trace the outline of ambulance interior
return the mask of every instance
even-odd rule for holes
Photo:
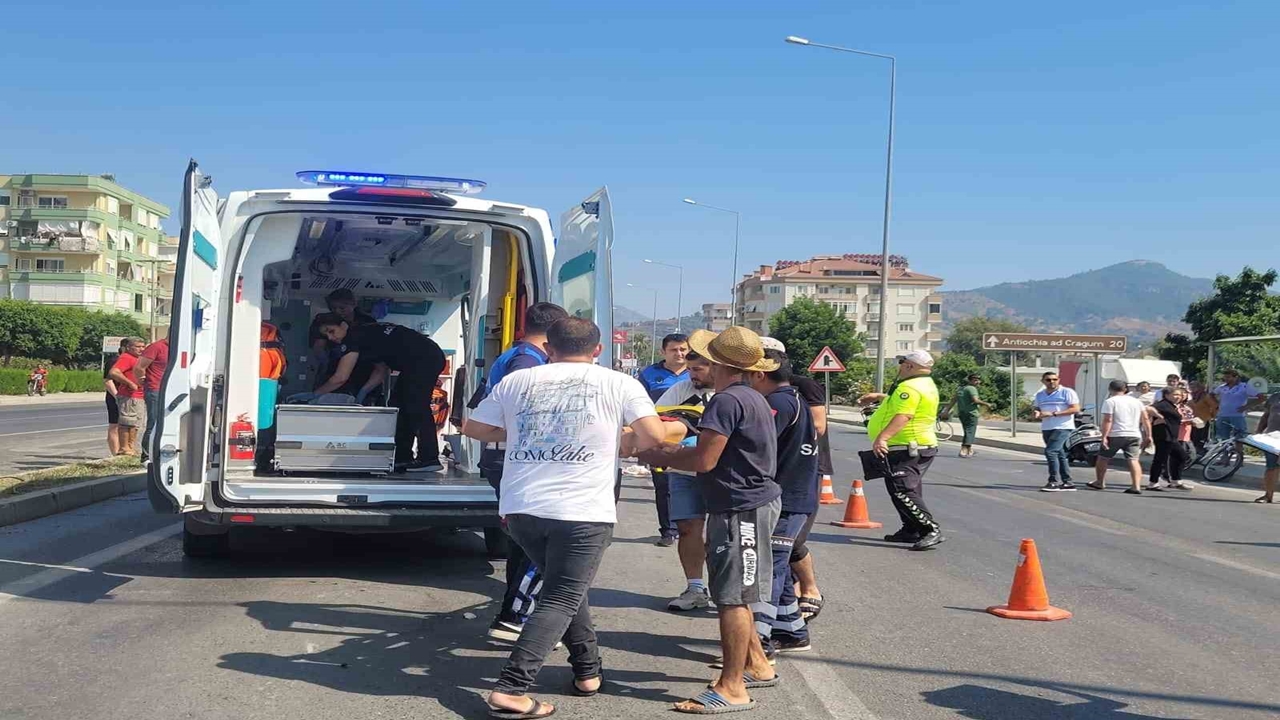
[[[224,493],[231,500],[297,499],[286,487],[321,492],[320,501],[342,502],[342,494],[368,496],[370,502],[399,498],[413,486],[479,485],[491,493],[476,469],[480,446],[460,436],[461,413],[483,374],[472,357],[493,358],[516,337],[533,281],[524,232],[473,220],[430,217],[407,208],[403,214],[287,213],[265,217],[243,255],[232,327],[227,414],[229,421],[252,419],[257,440],[256,458],[237,457],[234,424],[227,455]],[[444,471],[417,474],[345,472],[341,466],[306,472],[282,471],[269,453],[283,453],[274,447],[275,407],[295,395],[312,391],[327,360],[315,355],[308,332],[314,316],[328,311],[324,298],[339,288],[353,292],[358,307],[382,322],[397,324],[428,335],[443,349],[447,362],[438,386],[444,391],[449,419],[438,428]],[[265,322],[277,327],[288,363],[278,382],[259,376],[260,326]],[[328,440],[315,455],[350,436],[353,449],[362,439],[356,424],[365,421],[334,414],[332,423],[319,416]],[[393,485],[400,494],[384,495]]]

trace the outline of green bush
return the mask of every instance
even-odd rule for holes
[[[67,392],[71,393],[92,392],[103,388],[102,372],[95,370],[67,370],[51,369],[48,378],[48,393]],[[0,372],[0,395],[25,395],[27,391],[27,382],[30,372],[25,369],[2,368]]]

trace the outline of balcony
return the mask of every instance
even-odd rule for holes
[[[107,275],[92,271],[65,270],[61,271],[53,270],[11,270],[9,274],[10,281],[16,283],[43,283],[90,284],[100,285],[109,280]]]
[[[58,208],[18,207],[13,209],[9,219],[30,221],[51,220],[66,220],[77,221],[90,220],[98,223],[102,226],[115,226],[116,216],[95,208]]]
[[[64,245],[58,241],[48,240],[24,240],[12,239],[9,244],[10,251],[41,253],[55,253],[59,255],[99,255],[106,247],[100,240],[95,249],[91,245],[87,248],[83,238],[65,238],[74,242]]]
[[[865,314],[864,321],[869,323],[872,322],[880,322],[880,312],[869,312]]]

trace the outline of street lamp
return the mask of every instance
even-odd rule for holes
[[[740,213],[734,210],[698,202],[690,198],[683,198],[684,203],[732,214],[735,216],[735,233],[733,259],[733,275],[731,287],[730,325],[735,324],[736,314],[736,287],[738,280],[738,259],[739,247]]]
[[[679,283],[677,307],[677,332],[682,332],[682,302],[683,280],[683,266],[672,264],[660,261],[645,259],[644,262],[648,264],[658,265],[677,269],[679,272]]]
[[[654,298],[653,305],[653,326],[651,340],[651,365],[656,362],[656,346],[657,340],[656,336],[657,320],[657,310],[658,290],[636,285],[628,282],[626,286],[637,289],[647,290],[653,293]]]
[[[895,56],[812,42],[808,39],[789,35],[784,42],[796,45],[817,47],[836,51],[886,59],[890,60],[890,91],[884,209],[883,217],[880,307],[881,307],[877,337],[878,344],[876,358],[875,383],[877,392],[883,392],[884,378],[886,328],[888,324],[890,303],[888,296],[890,265],[889,247],[892,187],[893,144],[896,90],[896,60]]]

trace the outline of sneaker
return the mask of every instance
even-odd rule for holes
[[[409,464],[405,467],[405,471],[412,473],[435,472],[441,471],[445,468],[437,462],[432,463],[428,463],[421,461],[416,461]]]
[[[1059,492],[1063,491],[1063,484],[1057,480],[1050,480],[1039,490],[1043,492]]]
[[[884,536],[884,540],[888,542],[911,544],[918,542],[923,536],[910,530],[904,528],[892,534]]]
[[[803,653],[812,650],[811,641],[807,638],[799,640],[774,639],[772,643],[776,653],[782,654]]]
[[[498,640],[514,643],[518,641],[523,629],[523,623],[510,622],[499,619],[495,619],[488,629],[487,633],[488,637]]]
[[[662,535],[659,539],[654,542],[654,545],[661,547],[671,547],[677,542],[677,537],[669,535]]]
[[[912,545],[911,550],[916,551],[921,551],[928,550],[946,541],[946,539],[940,532],[935,530],[921,538],[919,541]]]
[[[1061,482],[1060,491],[1065,492],[1073,492],[1078,490],[1077,486],[1069,479]]]
[[[690,611],[695,609],[706,608],[710,606],[710,602],[709,595],[706,590],[688,587],[680,596],[670,601],[667,607],[669,611]]]
[[[1160,491],[1164,490],[1166,486],[1161,482],[1156,482],[1154,483],[1149,483],[1145,488],[1145,490],[1150,491]]]
[[[1167,489],[1185,491],[1190,491],[1194,489],[1194,486],[1186,482],[1178,481],[1180,482],[1175,482],[1168,485]]]

